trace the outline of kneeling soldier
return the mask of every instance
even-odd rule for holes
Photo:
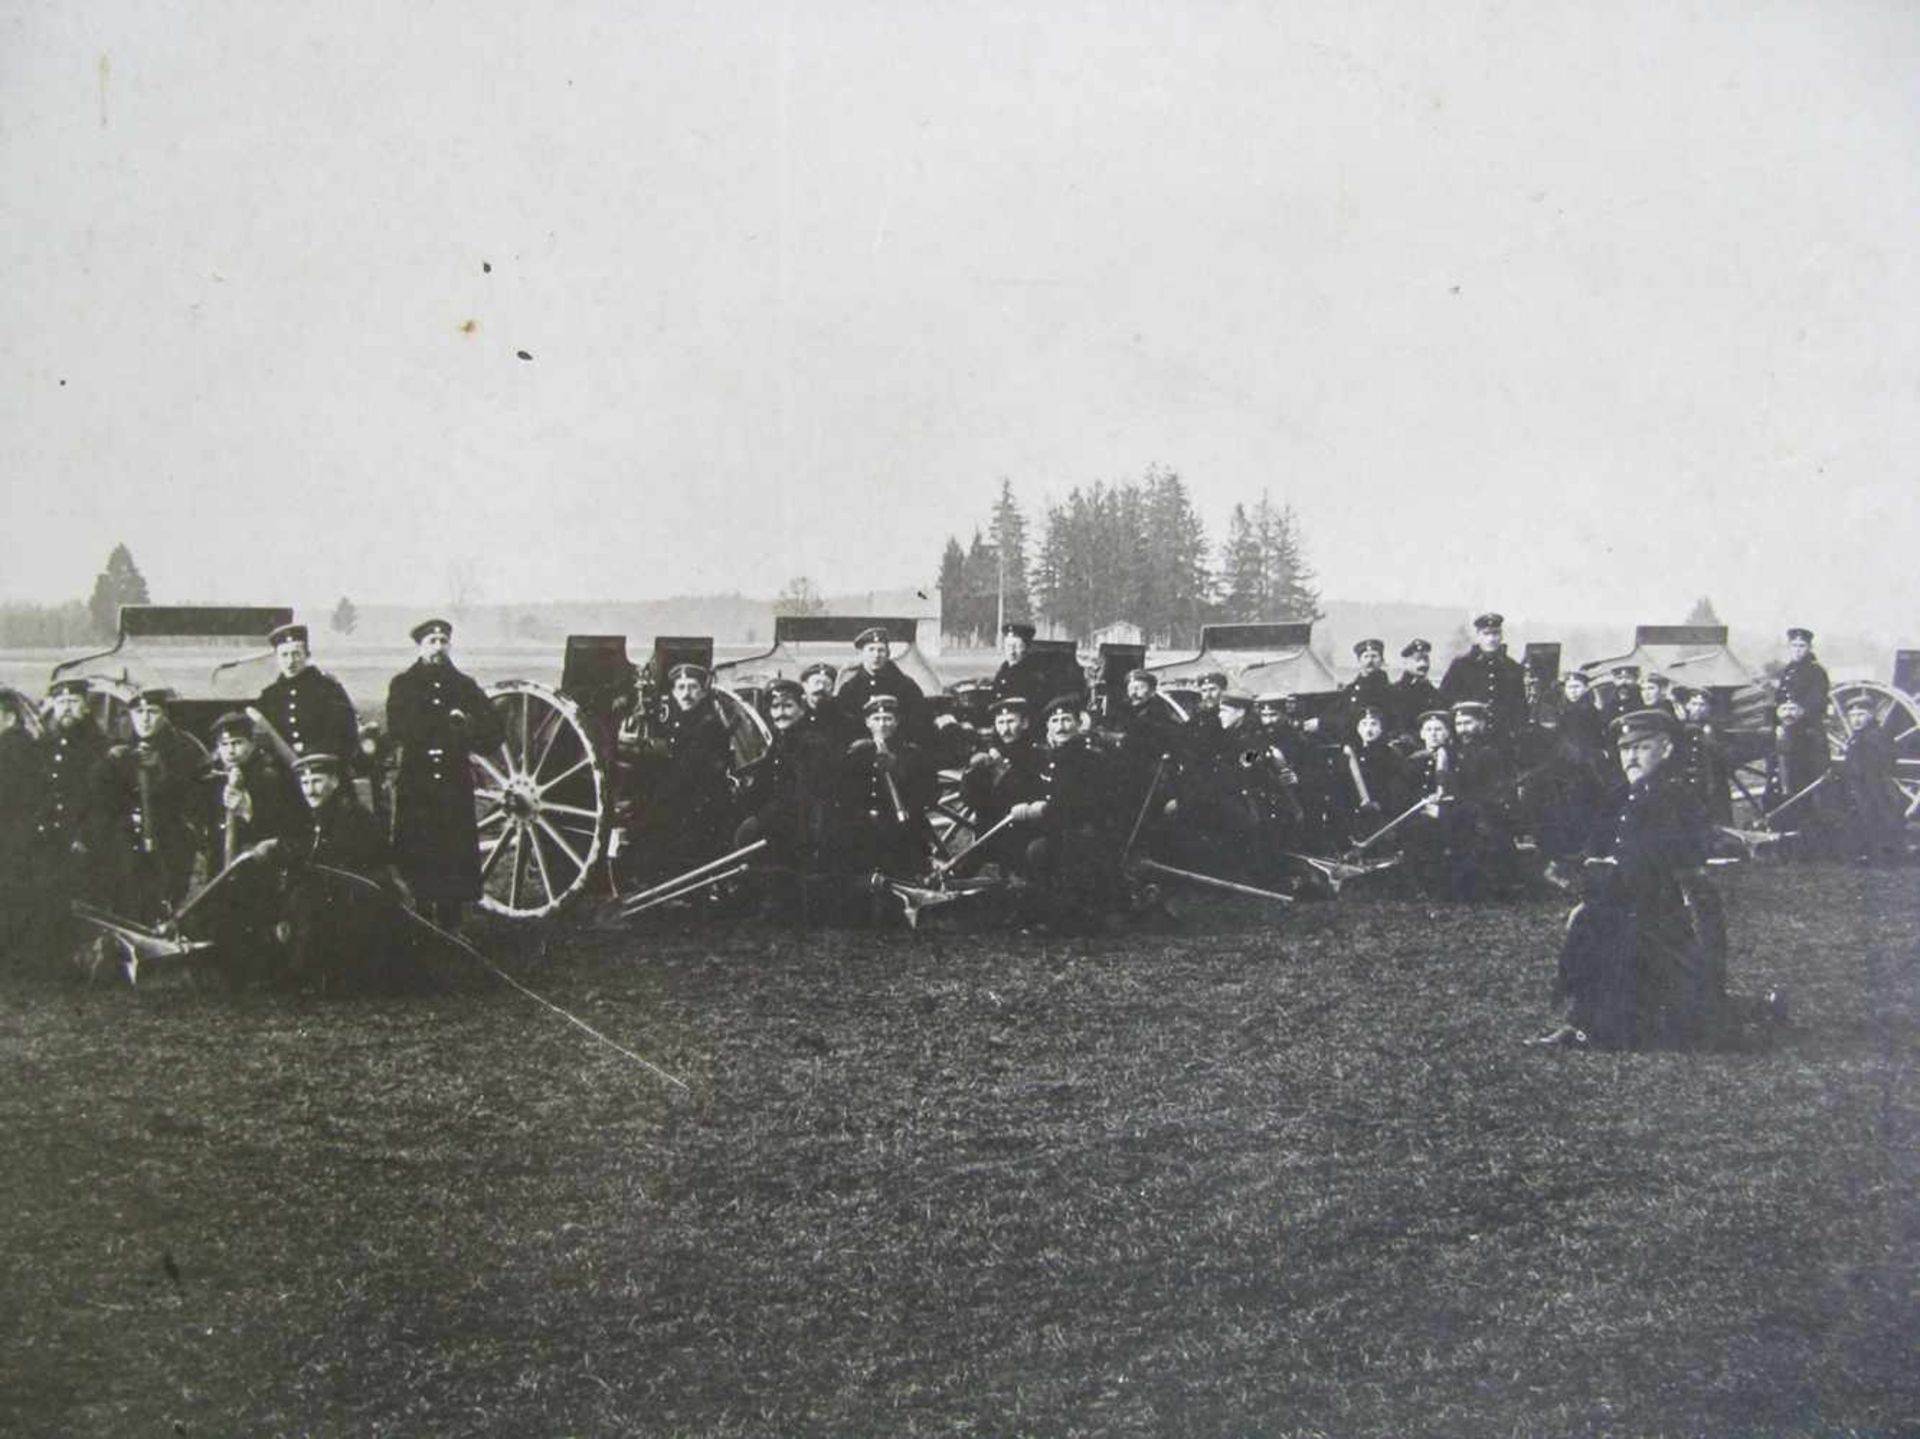
[[[197,785],[207,766],[200,748],[173,727],[168,714],[171,691],[149,688],[138,693],[130,707],[134,741],[113,746],[96,772],[97,785],[92,809],[89,848],[95,860],[95,892],[108,909],[146,924],[162,919],[178,907],[192,885],[196,859],[201,850]]]
[[[398,906],[406,897],[405,886],[394,865],[392,853],[373,816],[361,805],[346,782],[346,762],[328,753],[311,753],[300,758],[295,769],[309,812],[309,829],[290,869],[283,936],[289,948],[288,980],[296,984],[327,988],[383,989],[393,987],[399,978]]]
[[[936,774],[919,747],[901,738],[902,704],[890,694],[869,697],[863,709],[870,737],[853,743],[841,758],[838,788],[837,822],[848,870],[856,883],[865,884],[874,872],[900,877],[915,876],[924,871],[935,842],[925,814],[935,799]]]
[[[802,685],[784,677],[770,682],[765,696],[772,738],[766,752],[747,770],[739,801],[745,814],[732,836],[735,850],[765,840],[768,846],[766,872],[792,874],[793,886],[769,885],[768,906],[783,912],[791,908],[804,918],[810,912],[811,880],[823,875],[829,867],[832,845],[835,754],[826,734],[805,721]]]

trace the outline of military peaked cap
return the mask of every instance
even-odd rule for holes
[[[1017,636],[1028,642],[1032,642],[1036,634],[1036,627],[1030,623],[1020,622],[1010,622],[1003,625],[1001,631],[1002,636]]]
[[[177,693],[170,688],[162,686],[141,688],[136,694],[133,701],[134,706],[148,706],[166,709],[178,699]]]
[[[1610,675],[1614,680],[1633,679],[1637,678],[1640,673],[1639,667],[1632,664],[1617,664],[1611,667]]]
[[[874,626],[863,630],[856,636],[853,643],[856,649],[863,649],[872,644],[877,643],[890,646],[891,642],[887,632],[883,627]]]
[[[992,713],[996,716],[1004,712],[1015,713],[1028,718],[1031,713],[1031,704],[1025,696],[1017,695],[1008,695],[1002,697],[992,704]]]
[[[799,673],[799,679],[803,682],[817,674],[824,674],[831,680],[837,679],[838,671],[834,665],[822,660],[813,662],[805,666]]]
[[[314,752],[299,757],[295,762],[295,770],[300,773],[313,772],[338,775],[343,774],[343,761],[337,756],[321,752]]]
[[[1620,716],[1611,723],[1610,728],[1617,743],[1623,745],[1659,735],[1674,737],[1680,728],[1679,722],[1670,712],[1658,709],[1642,709]]]
[[[1400,652],[1401,658],[1409,658],[1419,655],[1430,654],[1432,650],[1431,642],[1422,638],[1416,638],[1409,641]]]
[[[1483,720],[1489,719],[1491,709],[1485,702],[1473,700],[1463,700],[1455,703],[1450,707],[1454,716],[1470,716]]]
[[[214,723],[210,731],[211,737],[217,742],[224,734],[236,734],[243,738],[252,739],[255,734],[254,724],[250,716],[240,711],[231,711],[220,716]]]
[[[77,678],[66,678],[53,681],[49,688],[49,696],[58,696],[64,694],[77,694],[85,697],[89,689],[88,680]]]
[[[1080,698],[1070,695],[1061,695],[1047,703],[1043,711],[1043,717],[1050,719],[1055,713],[1064,712],[1072,714],[1077,718],[1082,708]]]
[[[1871,692],[1863,690],[1855,693],[1846,700],[1842,710],[1847,713],[1863,709],[1874,713],[1877,709],[1876,702]]]
[[[430,618],[414,626],[409,632],[411,640],[417,644],[433,633],[440,632],[450,639],[453,627],[449,621],[441,618]]]
[[[711,672],[706,668],[696,663],[687,662],[674,665],[669,669],[667,677],[669,683],[683,677],[689,676],[695,678],[704,686],[711,682]]]
[[[796,680],[782,677],[773,680],[767,685],[765,693],[769,699],[778,696],[785,696],[797,701],[803,698],[804,692],[803,686]]]
[[[1377,653],[1384,657],[1385,653],[1385,645],[1383,640],[1376,638],[1366,638],[1353,645],[1353,652],[1357,658],[1369,651]]]
[[[1226,673],[1216,670],[1203,673],[1196,678],[1195,683],[1199,685],[1212,684],[1224,690],[1228,683]]]
[[[1450,728],[1452,723],[1452,714],[1445,710],[1429,710],[1419,715],[1416,722],[1416,726],[1422,726],[1429,720],[1439,720]]]
[[[1473,622],[1474,629],[1482,631],[1502,630],[1506,621],[1502,614],[1490,611],[1477,616]]]
[[[310,644],[309,628],[303,624],[291,623],[277,627],[268,633],[267,640],[270,646],[277,648],[284,644],[296,642],[305,646]]]
[[[1786,630],[1786,638],[1790,641],[1800,640],[1811,644],[1814,638],[1813,631],[1802,627],[1793,627]]]
[[[888,694],[876,694],[869,698],[863,706],[863,714],[868,716],[879,713],[891,713],[897,715],[900,708],[898,697]]]
[[[1126,679],[1129,683],[1137,679],[1144,681],[1150,688],[1157,691],[1158,685],[1158,677],[1152,672],[1144,668],[1136,668],[1127,672]]]

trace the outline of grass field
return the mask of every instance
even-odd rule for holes
[[[1457,908],[1355,896],[1282,914],[1196,897],[1179,922],[1114,938],[842,932],[803,938],[741,921],[614,936],[569,923],[480,934],[505,969],[687,1082],[672,1088],[476,969],[428,1000],[305,1000],[174,989],[9,989],[0,1018],[6,1238],[0,1269],[0,1432],[136,1435],[775,1434],[1920,1434],[1915,940],[1920,903],[1911,875],[1765,867],[1725,875],[1741,990],[1788,989],[1795,1026],[1772,1054],[1614,1056],[1532,1052],[1517,1041],[1544,1026],[1560,903]]]

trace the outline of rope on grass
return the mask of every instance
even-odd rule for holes
[[[575,1015],[523,984],[493,962],[475,946],[461,936],[443,928],[416,911],[401,905],[395,905],[401,914],[471,957],[510,987],[561,1017],[596,1040],[682,1090],[691,1092],[686,1082],[610,1038]],[[378,886],[358,875],[316,862],[311,868],[354,881],[380,893]]]

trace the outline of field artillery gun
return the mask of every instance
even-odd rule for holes
[[[712,695],[732,738],[731,774],[737,779],[768,750],[771,732],[760,710],[766,687],[775,678],[794,679],[816,659],[828,659],[848,679],[853,638],[874,626],[886,632],[894,648],[894,663],[932,695],[940,691],[939,677],[915,645],[915,620],[865,616],[781,616],[768,649],[717,661],[711,637],[660,636],[644,665],[630,659],[625,635],[569,635],[558,686],[512,678],[486,687],[506,739],[496,753],[474,757],[484,909],[511,919],[543,919],[600,880],[616,896],[632,887],[626,878],[636,854],[627,841],[641,827],[651,797],[643,780],[621,760],[622,738],[636,739],[664,713],[668,673],[679,663],[697,663],[713,672]]]

